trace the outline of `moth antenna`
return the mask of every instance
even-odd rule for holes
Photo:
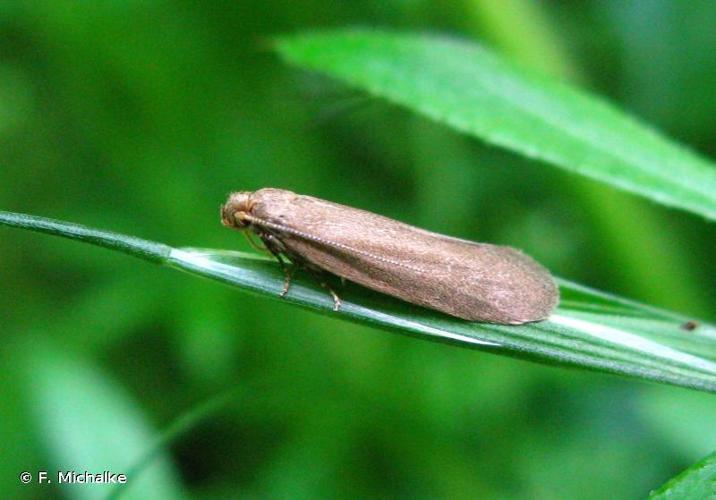
[[[254,224],[285,233],[307,240],[311,241],[335,248],[350,252],[379,261],[421,273],[425,272],[423,269],[388,258],[381,256],[340,243],[328,240],[297,230],[275,223],[261,219],[249,214],[243,214],[242,217],[246,220]]]
[[[410,270],[420,273],[425,273],[425,270],[396,260],[381,256],[340,243],[319,237],[288,227],[253,216],[245,213],[242,217],[253,224],[277,231],[283,232],[306,240],[313,241],[317,243],[357,254],[374,260]],[[487,283],[499,284],[499,280],[485,279],[481,279],[480,282]]]
[[[317,243],[357,254],[374,260],[392,265],[424,274],[426,272],[424,269],[414,266],[386,257],[381,256],[340,243],[319,237],[276,223],[268,221],[246,213],[244,213],[243,218],[252,223],[265,228],[286,233],[306,240],[313,241]],[[498,280],[488,279],[481,279],[480,283],[488,283],[498,285],[500,284]],[[452,239],[460,240],[457,237]],[[468,241],[467,243],[475,244]]]

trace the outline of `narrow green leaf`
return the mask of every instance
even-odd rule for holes
[[[169,259],[170,265],[219,280],[251,291],[355,321],[366,322],[384,329],[421,338],[542,361],[585,367],[716,392],[716,326],[703,324],[691,333],[680,327],[689,319],[608,295],[563,280],[559,281],[563,301],[549,320],[520,326],[508,326],[469,322],[415,306],[349,283],[340,294],[344,303],[339,313],[332,312],[333,299],[307,277],[297,276],[292,282],[290,293],[283,299],[278,298],[283,285],[283,275],[275,262],[261,256],[236,252],[189,249],[173,249]]]
[[[237,400],[241,394],[239,388],[233,388],[209,399],[191,408],[176,418],[171,424],[161,431],[151,444],[147,447],[142,455],[132,464],[126,468],[127,478],[132,477],[135,481],[147,471],[151,471],[155,461],[164,457],[165,451],[170,444],[189,431],[193,429],[203,420],[214,415],[221,410]],[[112,491],[104,499],[110,500],[127,497],[127,490],[132,486],[128,483],[115,485]]]
[[[703,459],[673,478],[657,490],[652,492],[649,498],[654,499],[711,499],[716,498],[716,452]]]
[[[177,474],[164,448],[156,452],[153,461],[141,471],[128,469],[144,453],[154,432],[136,403],[112,378],[87,361],[71,355],[65,350],[36,339],[33,343],[28,342],[24,363],[28,380],[26,392],[42,440],[52,461],[48,469],[48,479],[56,485],[59,479],[56,471],[100,474],[106,471],[116,474],[126,474],[127,481],[125,498],[184,498]],[[104,498],[116,488],[115,482],[80,484],[62,484],[59,489],[69,498],[90,500]]]
[[[276,41],[276,50],[288,62],[341,80],[355,87],[411,109],[458,130],[519,153],[607,183],[666,205],[685,209],[716,220],[716,170],[713,163],[663,137],[648,127],[597,98],[509,63],[483,47],[475,44],[439,36],[391,33],[379,31],[346,30],[283,37]]]
[[[17,213],[0,211],[0,224],[15,227],[51,234],[65,238],[83,241],[122,252],[144,259],[159,263],[164,261],[172,249],[166,245],[125,235],[88,228],[83,225],[58,221],[52,219]]]
[[[278,295],[283,286],[283,275],[275,262],[259,255],[217,250],[179,249],[122,235],[32,216],[0,212],[0,223],[56,234],[127,252],[137,256],[227,283],[245,290],[313,309],[332,316],[374,325],[385,330],[430,340],[536,360],[610,372],[712,392],[716,392],[716,326],[700,322],[694,330],[685,330],[682,325],[693,319],[635,303],[560,279],[561,305],[547,321],[517,326],[507,326],[469,322],[409,304],[347,282],[341,293],[344,304],[339,312],[333,312],[333,300],[308,276],[297,273],[287,296],[281,300]],[[127,251],[138,244],[141,251]]]

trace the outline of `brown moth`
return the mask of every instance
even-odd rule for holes
[[[232,194],[221,210],[222,223],[229,228],[252,230],[279,260],[287,275],[282,297],[288,290],[291,275],[281,256],[313,272],[324,270],[346,279],[415,304],[440,311],[466,320],[510,324],[518,324],[545,319],[559,302],[558,287],[547,270],[528,256],[513,248],[482,243],[476,243],[427,231],[366,211],[279,189],[267,188],[252,192],[237,192]],[[333,294],[336,311],[340,306],[340,299],[326,284],[321,284]]]

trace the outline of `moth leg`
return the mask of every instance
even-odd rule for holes
[[[309,272],[318,282],[320,286],[329,292],[333,299],[334,303],[333,310],[337,312],[341,309],[342,302],[341,300],[334,290],[322,278],[319,272],[309,267],[305,267]]]
[[[285,276],[283,288],[279,295],[282,298],[286,296],[289,290],[291,282],[292,275],[294,271],[295,266],[291,264],[287,264],[280,252],[275,251],[269,247],[269,249],[276,258]]]
[[[282,255],[282,254],[286,249],[280,240],[270,233],[261,233],[260,237],[266,248],[277,260],[285,276],[283,288],[279,295],[282,298],[286,296],[289,290],[292,276],[295,266],[291,261],[290,265],[286,263]]]
[[[291,282],[292,275],[294,270],[295,270],[295,266],[291,265],[287,265],[283,259],[280,254],[275,254],[278,260],[283,271],[285,276],[283,288],[279,295],[281,298],[285,297],[289,290]]]
[[[244,231],[244,234],[252,247],[257,250],[263,252],[270,252],[270,250],[265,246],[261,246],[255,242],[250,231]]]
[[[277,259],[285,275],[284,287],[279,297],[284,297],[288,292],[293,271],[297,266],[303,267],[310,272],[320,285],[330,293],[334,301],[334,311],[338,311],[342,304],[341,300],[334,290],[323,280],[320,274],[320,269],[316,269],[309,265],[303,259],[288,252],[286,248],[279,238],[268,232],[263,232],[258,234],[266,247]],[[293,268],[289,269],[284,260],[282,254],[287,255],[292,262]]]

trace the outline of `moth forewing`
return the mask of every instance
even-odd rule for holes
[[[369,212],[282,190],[268,188],[251,193],[234,193],[222,209],[222,220],[227,226],[252,229],[266,242],[272,238],[278,239],[289,258],[330,272],[346,279],[415,304],[438,310],[464,319],[507,324],[515,324],[545,319],[558,303],[558,289],[548,271],[525,254],[509,247],[471,242],[430,232]]]

